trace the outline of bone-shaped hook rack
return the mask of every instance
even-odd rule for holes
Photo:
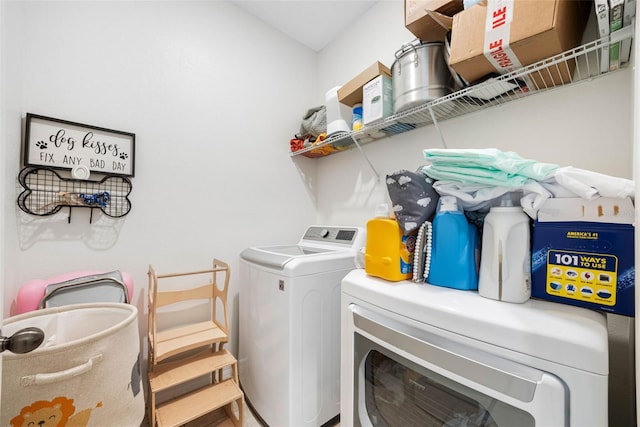
[[[54,169],[42,167],[31,167],[22,169],[18,178],[20,183],[25,190],[18,196],[17,204],[26,213],[39,216],[45,216],[55,214],[64,207],[69,207],[69,223],[71,215],[71,209],[75,207],[91,208],[91,223],[93,215],[93,209],[99,209],[108,216],[117,218],[125,215],[131,210],[131,201],[127,198],[133,188],[128,178],[120,176],[107,176],[98,181],[63,178]]]

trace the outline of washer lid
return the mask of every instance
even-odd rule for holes
[[[241,252],[240,257],[245,260],[250,262],[268,267],[276,268],[281,270],[288,262],[297,257],[333,252],[328,249],[314,248],[297,245],[282,245],[280,246],[256,247],[251,247],[246,249]]]
[[[559,364],[603,375],[608,374],[608,340],[606,319],[603,314],[587,309],[546,301],[531,299],[521,304],[503,302],[481,297],[477,291],[466,291],[426,284],[417,284],[409,281],[391,282],[371,277],[361,270],[352,270],[342,281],[342,292],[384,310],[464,336]]]

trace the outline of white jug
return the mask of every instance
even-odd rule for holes
[[[521,207],[503,206],[492,208],[484,220],[481,258],[478,289],[481,296],[497,300],[515,303],[521,303],[527,301],[531,294],[530,225],[529,217],[524,213]]]

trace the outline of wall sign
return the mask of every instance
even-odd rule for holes
[[[126,132],[118,131],[27,113],[26,122],[24,160],[25,166],[36,165],[73,170],[83,166],[92,172],[128,176],[134,176],[135,152],[135,134]]]

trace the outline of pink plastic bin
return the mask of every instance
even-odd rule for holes
[[[86,270],[88,271],[81,271],[71,272],[56,276],[44,279],[34,279],[23,284],[20,288],[17,295],[15,309],[12,315],[17,315],[32,311],[37,310],[46,293],[47,286],[87,276],[108,273],[104,271]],[[133,282],[132,278],[128,273],[120,271],[123,281],[127,288],[128,299],[130,302],[133,292]]]

